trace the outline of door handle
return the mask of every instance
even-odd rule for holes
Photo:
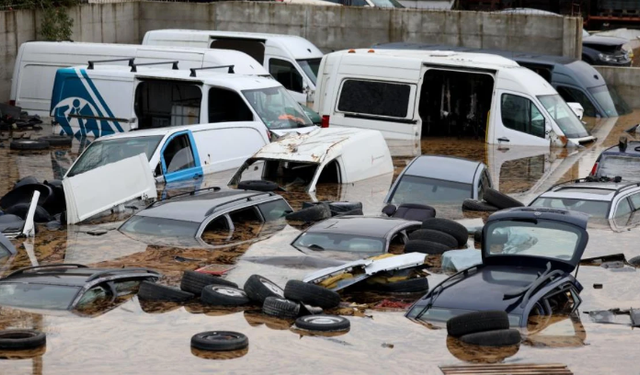
[[[499,142],[510,142],[510,140],[509,139],[505,137],[502,137],[497,139]]]

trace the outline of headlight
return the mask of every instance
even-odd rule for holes
[[[599,55],[598,53],[598,58],[603,61],[610,62],[615,61],[615,57],[608,55],[607,55],[600,53]]]

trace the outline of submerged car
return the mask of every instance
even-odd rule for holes
[[[495,213],[489,217],[482,231],[482,263],[463,270],[449,277],[416,302],[406,314],[409,319],[429,323],[445,322],[450,318],[473,311],[501,310],[507,312],[511,326],[526,327],[530,316],[539,315],[568,314],[576,310],[581,302],[579,294],[583,288],[571,273],[577,266],[588,242],[587,224],[588,216],[582,213],[544,208],[525,208],[508,209]]]
[[[453,157],[429,155],[423,155],[415,158],[409,164],[400,174],[391,188],[385,200],[386,204],[396,204],[415,203],[420,204],[453,203],[459,204],[466,199],[482,200],[484,190],[493,186],[487,167],[484,163]]]
[[[626,143],[621,143],[617,146],[613,146],[605,150],[600,154],[593,167],[590,175],[597,178],[621,176],[623,178],[629,180],[640,180],[640,141],[634,141]]]
[[[248,190],[210,188],[181,194],[165,200],[155,202],[130,218],[120,226],[119,231],[131,237],[142,239],[145,243],[164,238],[179,238],[188,241],[181,243],[186,246],[223,246],[231,243],[236,244],[252,240],[283,228],[286,224],[283,217],[294,210],[283,197],[274,193]],[[271,226],[267,223],[277,225]]]
[[[75,264],[51,264],[40,266],[24,268],[12,273],[0,280],[0,305],[29,309],[46,310],[70,310],[79,315],[90,315],[102,303],[112,304],[118,297],[132,295],[136,292],[139,285],[143,280],[156,281],[162,276],[157,272],[144,268],[125,268],[109,269],[89,268],[83,265]]]

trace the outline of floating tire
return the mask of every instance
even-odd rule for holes
[[[521,336],[519,331],[514,329],[500,329],[502,330],[497,330],[473,333],[465,335],[460,337],[460,340],[465,343],[482,346],[509,346],[519,344],[521,340]]]
[[[636,267],[640,267],[640,256],[636,256],[628,260],[628,263],[631,265]]]
[[[261,191],[268,192],[277,190],[280,187],[275,183],[270,181],[258,180],[248,180],[246,181],[240,181],[237,185],[237,189]]]
[[[420,240],[409,240],[405,245],[404,253],[410,253],[414,252],[432,255],[439,255],[451,249],[451,248],[447,246],[440,243],[430,241]]]
[[[310,315],[301,317],[295,320],[295,325],[296,327],[303,330],[324,332],[347,331],[350,329],[350,321],[344,317],[333,315],[326,315],[323,314],[319,315]]]
[[[239,287],[234,283],[226,280],[220,277],[207,274],[199,272],[189,270],[184,272],[181,281],[180,288],[181,290],[192,293],[197,296],[201,295],[203,288],[208,285],[219,285],[228,286],[236,288]]]
[[[422,240],[434,242],[442,244],[452,249],[458,247],[458,241],[452,236],[446,233],[440,231],[429,229],[419,229],[407,235],[410,240]]]
[[[0,350],[22,350],[35,349],[46,345],[46,337],[45,333],[33,330],[19,329],[13,329],[9,330],[0,330]]]
[[[300,311],[300,304],[296,302],[284,298],[272,297],[267,297],[264,302],[262,310],[264,314],[272,316],[283,319],[295,319],[299,315]]]
[[[52,202],[54,195],[52,187],[47,185],[37,183],[39,184],[25,184],[13,189],[4,195],[0,200],[0,207],[5,210],[20,203],[25,203],[30,204],[35,190],[40,192],[40,196],[37,204],[47,209]]]
[[[205,332],[201,332],[191,337],[191,347],[201,350],[212,351],[231,351],[244,349],[248,347],[248,338],[243,333],[228,331],[209,331]]]
[[[266,298],[271,297],[284,298],[284,290],[273,282],[259,275],[251,275],[244,284],[244,290],[250,300],[261,305],[264,304]]]
[[[319,204],[308,207],[302,209],[298,211],[290,213],[285,216],[286,220],[294,221],[309,222],[314,222],[324,220],[331,217],[331,212],[327,204]]]
[[[377,291],[389,293],[424,293],[428,292],[429,288],[429,283],[427,277],[422,277],[418,278],[414,278],[395,282],[391,283],[375,283],[375,290]]]
[[[19,217],[25,221],[31,204],[25,203],[19,203],[5,210],[5,213],[15,215]],[[41,206],[37,206],[35,212],[34,221],[40,223],[45,223],[51,221],[52,219],[49,213]]]
[[[240,289],[227,286],[217,285],[208,285],[202,289],[201,297],[201,301],[205,304],[217,306],[240,306],[248,304],[250,301],[248,297],[244,291]]]
[[[17,139],[10,142],[10,150],[21,150],[30,151],[45,150],[51,146],[48,142],[40,140],[21,139]]]
[[[19,187],[23,185],[33,184],[37,184],[39,183],[36,177],[32,176],[29,176],[25,177],[16,182],[13,187],[14,189]]]
[[[509,328],[509,322],[507,313],[504,311],[499,311],[483,311],[473,312],[457,316],[452,318],[447,321],[447,330],[448,334],[455,337],[487,331],[500,330],[504,330]]]
[[[490,212],[498,211],[498,208],[492,205],[485,202],[471,199],[465,199],[462,204],[462,209],[466,211]]]
[[[483,196],[485,201],[490,204],[501,209],[505,209],[515,207],[521,207],[525,205],[523,203],[515,199],[492,188],[487,188],[484,192]]]
[[[469,237],[468,230],[461,224],[452,220],[439,218],[430,218],[422,222],[422,229],[428,229],[437,230],[448,234],[454,237],[458,241],[457,245],[461,247],[466,245]]]
[[[37,140],[39,141],[48,142],[50,146],[55,147],[70,147],[72,144],[72,137],[70,136],[58,135],[50,135],[52,136],[47,136],[38,138]]]
[[[194,294],[183,291],[179,289],[147,281],[143,281],[140,285],[137,298],[150,301],[159,301],[182,302],[187,301],[194,298]]]
[[[316,285],[297,280],[289,280],[286,285],[284,292],[285,298],[313,306],[318,306],[324,309],[328,309],[336,307],[340,304],[340,295],[334,291],[325,288],[321,286]]]

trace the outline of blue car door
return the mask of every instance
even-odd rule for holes
[[[161,152],[161,163],[162,171],[166,183],[202,178],[203,174],[203,170],[200,163],[198,151],[191,131],[187,130],[173,134],[165,143]]]

